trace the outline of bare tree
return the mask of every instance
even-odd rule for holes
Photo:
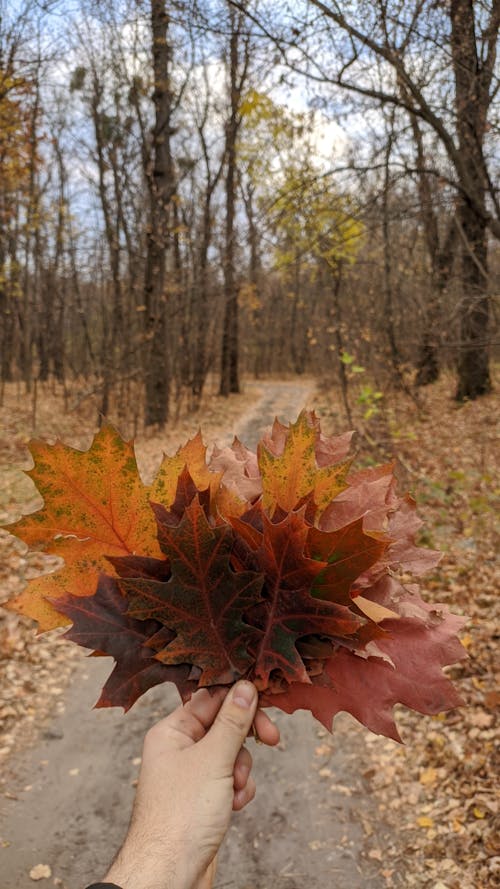
[[[167,254],[169,248],[170,208],[175,189],[174,167],[171,147],[173,100],[171,77],[173,57],[171,41],[169,37],[170,17],[164,0],[151,0],[151,17],[155,120],[152,138],[152,149],[147,171],[150,202],[150,217],[147,230],[147,246],[144,289],[145,305],[145,333],[149,346],[146,359],[146,389],[145,424],[164,426],[169,414],[170,370],[169,342],[167,327],[167,294],[166,290]]]
[[[250,53],[250,42],[244,10],[237,10],[228,3],[229,39],[229,104],[226,128],[225,153],[226,166],[225,181],[225,238],[223,268],[224,272],[224,314],[222,338],[220,394],[225,396],[239,391],[239,370],[238,283],[235,267],[235,221],[237,178],[237,139],[241,124],[240,104],[248,72]]]
[[[192,393],[198,401],[201,397],[208,369],[207,343],[209,310],[209,252],[213,236],[213,199],[224,172],[225,158],[225,148],[214,158],[215,151],[207,136],[207,130],[212,110],[207,65],[203,60],[202,68],[203,96],[197,96],[198,104],[202,103],[195,120],[195,125],[200,144],[204,174],[204,188],[201,197],[201,215],[198,245],[195,249],[193,280],[194,323],[196,327],[192,377]]]
[[[400,16],[399,5],[389,0],[380,0],[375,4],[360,3],[355,13],[341,3],[325,3],[320,0],[309,0],[311,6],[320,11],[324,20],[348,37],[336,73],[327,73],[325,79],[351,92],[402,108],[418,118],[438,136],[452,170],[458,197],[457,223],[461,242],[462,271],[461,324],[461,347],[459,352],[457,398],[474,398],[490,390],[488,356],[489,300],[488,296],[487,231],[500,237],[500,205],[485,153],[485,140],[489,115],[500,84],[494,75],[500,19],[500,4],[497,0],[476,6],[472,0],[452,0],[444,7],[418,0]],[[409,45],[436,54],[436,37],[442,41],[440,49],[451,51],[454,79],[454,116],[451,120],[446,108],[436,111],[436,100],[429,94],[427,72],[412,65]],[[363,63],[367,53],[383,61],[394,74],[394,90],[388,85],[374,84]],[[441,17],[441,33],[435,31],[437,14]]]
[[[427,160],[420,120],[412,113],[410,117],[416,152],[416,169],[420,216],[431,269],[431,286],[423,305],[423,329],[421,333],[417,363],[416,385],[425,386],[435,381],[439,375],[441,335],[443,323],[442,312],[443,296],[452,272],[457,245],[458,230],[455,217],[455,207],[443,227],[439,223],[439,211],[435,197],[435,177],[428,171],[432,164]]]

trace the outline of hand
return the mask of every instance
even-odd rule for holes
[[[215,856],[229,825],[231,810],[241,810],[255,796],[255,783],[250,774],[252,759],[248,750],[242,746],[253,722],[260,741],[273,746],[279,741],[279,732],[263,711],[257,709],[257,690],[251,682],[239,681],[229,691],[221,688],[211,694],[205,689],[198,691],[184,707],[180,707],[150,729],[145,739],[140,774],[130,827],[123,846],[105,878],[125,889],[209,889],[215,874]]]

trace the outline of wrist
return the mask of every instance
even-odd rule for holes
[[[172,848],[163,840],[159,843],[152,843],[149,839],[140,842],[128,836],[104,878],[104,882],[114,883],[121,889],[193,889],[192,883],[187,880],[185,875],[186,871],[181,865]]]

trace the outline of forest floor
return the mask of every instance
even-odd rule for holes
[[[419,407],[404,394],[391,394],[390,404],[368,423],[363,421],[359,407],[355,425],[366,430],[367,440],[358,440],[359,458],[371,463],[394,459],[401,489],[410,491],[417,500],[419,514],[425,523],[420,533],[420,544],[441,550],[443,555],[438,567],[421,581],[425,598],[446,604],[452,611],[469,616],[461,637],[470,659],[446,671],[456,682],[466,704],[461,710],[426,718],[400,707],[397,721],[406,746],[389,746],[382,752],[373,734],[365,739],[372,751],[372,767],[368,773],[381,817],[397,831],[397,845],[379,850],[382,872],[389,886],[397,886],[401,871],[405,876],[404,886],[436,889],[486,889],[500,881],[500,821],[498,789],[500,745],[499,709],[500,699],[498,645],[500,622],[499,524],[499,403],[495,394],[461,405],[452,400],[453,380],[447,376],[419,393]],[[325,419],[324,427],[338,428],[339,414],[330,408],[336,394],[325,390],[316,400],[316,408]]]
[[[451,671],[467,703],[460,711],[428,719],[401,709],[397,719],[407,746],[402,747],[358,728],[347,716],[336,722],[332,738],[306,714],[279,715],[284,740],[277,751],[255,750],[259,798],[233,823],[221,860],[218,888],[251,889],[333,886],[342,889],[415,886],[432,889],[486,889],[500,874],[500,852],[494,840],[498,818],[493,759],[499,744],[494,712],[500,702],[492,650],[499,623],[494,554],[495,421],[499,412],[493,395],[459,407],[451,401],[452,382],[448,377],[421,393],[420,409],[406,396],[398,395],[368,423],[355,413],[356,422],[367,434],[358,441],[360,463],[396,458],[401,485],[416,495],[425,524],[421,543],[443,549],[443,560],[423,585],[427,595],[470,617],[462,637],[471,659]],[[37,873],[48,874],[41,884],[77,889],[81,882],[101,876],[125,828],[143,734],[152,719],[174,704],[173,696],[153,688],[125,719],[117,712],[89,710],[108,667],[107,659],[83,659],[80,650],[51,634],[36,639],[30,623],[0,608],[0,801],[0,857],[1,889],[28,889]],[[235,430],[250,447],[275,414],[291,420],[305,403],[313,404],[324,418],[327,431],[343,431],[346,427],[335,390],[316,389],[311,381],[269,381],[247,384],[244,395],[225,400],[208,396],[198,416],[183,416],[167,434],[138,438],[138,458],[144,478],[152,475],[164,449],[171,452],[202,424],[207,441],[223,441],[221,430]],[[31,406],[9,389],[0,413],[0,524],[40,505],[31,483],[17,468],[28,464],[25,446],[34,426]],[[66,414],[59,399],[44,391],[37,402],[36,435],[87,447],[95,418],[86,404]],[[46,557],[25,553],[25,547],[5,532],[0,532],[0,603],[20,590],[28,578],[51,566]]]

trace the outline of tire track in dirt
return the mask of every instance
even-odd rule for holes
[[[102,877],[126,831],[144,734],[153,721],[178,705],[175,687],[163,684],[144,695],[125,718],[119,710],[91,710],[110,669],[109,658],[83,658],[76,668],[66,694],[64,711],[49,721],[35,746],[21,757],[9,761],[8,795],[0,801],[0,889],[31,889],[30,868],[40,863],[51,866],[52,878],[40,882],[40,887],[57,885],[62,889],[78,889]],[[283,739],[278,749],[272,750],[250,743],[258,789],[256,800],[246,811],[235,816],[220,856],[217,889],[315,889],[379,889],[376,862],[362,857],[363,831],[360,817],[369,818],[370,804],[360,771],[365,735],[347,718],[337,723],[333,740],[307,713],[296,713],[291,717],[276,711]],[[271,424],[276,412],[281,419],[294,418],[312,392],[312,382],[260,382],[261,397],[254,407],[242,417],[235,430],[244,443],[253,448],[263,429]]]

